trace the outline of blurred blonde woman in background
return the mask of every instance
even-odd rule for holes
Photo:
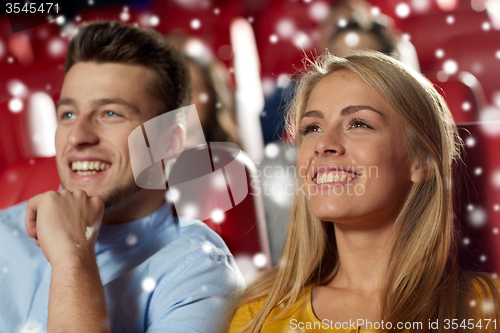
[[[499,332],[499,281],[485,274],[462,272],[457,265],[458,234],[453,218],[452,165],[458,161],[462,143],[448,107],[429,81],[396,60],[378,52],[364,52],[342,58],[326,53],[310,64],[300,80],[288,113],[288,129],[295,138],[298,151],[296,189],[282,262],[255,281],[239,299],[229,332],[261,332],[265,333],[302,331],[311,332],[349,332],[360,329],[381,329],[388,331],[423,331],[427,332],[468,331]]]

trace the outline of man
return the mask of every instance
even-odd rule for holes
[[[181,55],[162,37],[156,32],[116,23],[93,23],[82,27],[69,45],[65,77],[57,107],[58,126],[55,139],[58,171],[64,190],[40,194],[25,203],[0,212],[0,260],[3,270],[0,280],[0,332],[9,332],[193,332],[217,332],[231,293],[240,285],[241,276],[228,249],[217,235],[200,222],[181,227],[164,199],[166,191],[142,189],[135,184],[129,155],[128,136],[133,130],[147,121],[163,113],[180,108],[190,102],[189,73]],[[183,133],[180,125],[174,123],[164,144],[174,154],[182,151]]]

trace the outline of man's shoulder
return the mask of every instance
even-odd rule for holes
[[[23,202],[4,209],[0,209],[0,222],[3,223],[14,223],[18,221],[21,218],[24,223],[24,218],[26,211],[27,202]]]

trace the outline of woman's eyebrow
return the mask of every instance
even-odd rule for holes
[[[381,112],[373,107],[372,107],[368,105],[351,105],[342,109],[341,113],[339,114],[342,116],[350,115],[351,114],[361,110],[370,110],[377,113],[383,117],[385,118],[385,115]]]
[[[306,112],[302,115],[300,120],[302,121],[303,118],[307,117],[320,118],[324,118],[324,116],[322,112],[317,110],[311,110]]]

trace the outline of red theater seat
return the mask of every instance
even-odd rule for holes
[[[456,181],[460,189],[457,195],[458,204],[456,208],[456,214],[462,229],[460,237],[462,245],[460,249],[460,258],[466,269],[499,273],[500,267],[500,159],[497,153],[500,142],[500,125],[492,123],[486,126],[480,124],[459,126],[460,134],[466,145],[462,155],[465,165],[459,164],[458,169],[458,177]]]
[[[480,32],[482,27],[483,22],[489,21],[486,11],[481,12],[467,11],[460,12],[445,12],[408,17],[407,19],[401,21],[400,29],[405,33],[410,34],[410,40],[416,49],[421,67],[423,71],[433,69],[433,64],[440,60],[436,56],[436,50],[441,49],[445,50],[444,59],[448,59],[448,55],[444,47],[447,41],[454,36],[459,36],[473,32]],[[452,17],[453,23],[449,25],[447,18]]]
[[[496,31],[490,30],[453,37],[444,46],[445,57],[436,65],[436,69],[441,69],[445,61],[449,60],[453,60],[457,63],[459,71],[466,71],[475,75],[480,82],[483,88],[489,102],[493,103],[493,94],[500,91],[500,31]]]
[[[57,190],[59,186],[59,178],[55,162],[55,158],[38,158],[24,159],[11,164],[0,174],[0,182],[2,189],[0,192],[0,210],[20,202],[25,201],[38,194],[51,190]]]

